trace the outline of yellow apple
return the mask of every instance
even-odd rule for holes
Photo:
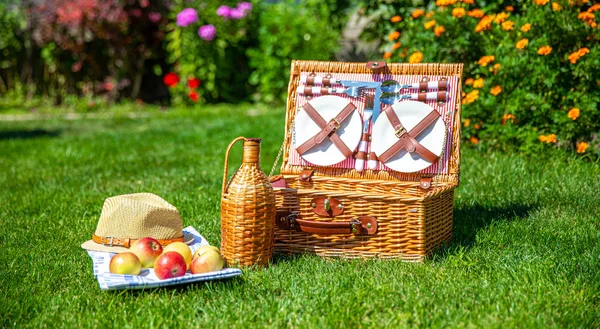
[[[217,247],[208,245],[210,246],[202,246],[198,248],[194,254],[193,259],[197,257],[203,253],[208,250],[213,250],[220,254],[220,250]]]
[[[138,257],[133,253],[127,252],[117,254],[111,258],[109,265],[109,269],[111,273],[116,274],[133,275],[137,275],[141,272],[142,265]]]
[[[182,242],[175,242],[170,244],[163,248],[163,252],[172,251],[178,252],[181,256],[182,255],[186,263],[188,269],[190,268],[190,264],[192,260],[192,252],[188,245]]]
[[[193,259],[191,264],[190,269],[193,274],[205,273],[209,272],[218,271],[222,269],[224,265],[224,261],[219,252],[207,247],[203,252]]]

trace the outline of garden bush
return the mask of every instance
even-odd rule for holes
[[[345,11],[349,5],[349,1],[337,0],[320,1],[310,0],[300,2],[284,1],[274,4],[263,2],[254,3],[229,1],[215,2],[206,2],[202,0],[175,0],[171,8],[171,22],[167,27],[167,47],[170,62],[174,65],[174,71],[164,80],[169,86],[176,103],[201,101],[214,102],[219,101],[238,102],[250,99],[267,102],[285,101],[291,59],[317,59],[328,60],[333,58],[337,49],[341,29],[346,19]],[[189,78],[202,80],[202,88],[192,88],[185,83]],[[203,35],[201,29],[211,32]]]
[[[460,62],[465,64],[463,91],[463,138],[479,148],[493,148],[518,151],[530,154],[540,152],[549,147],[563,148],[584,156],[596,158],[600,153],[600,48],[598,32],[600,5],[587,0],[545,0],[505,1],[445,0],[390,3],[384,0],[362,1],[362,14],[369,17],[371,23],[362,36],[368,40],[382,40],[381,49],[384,58],[393,62]]]

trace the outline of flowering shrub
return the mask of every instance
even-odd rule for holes
[[[69,93],[87,96],[101,94],[112,100],[124,97],[138,98],[141,91],[145,71],[151,71],[153,62],[159,60],[162,54],[162,44],[163,34],[160,30],[160,24],[164,19],[165,1],[133,0],[57,0],[35,1],[23,1],[28,7],[29,24],[31,28],[31,36],[41,50],[41,56],[45,65],[43,71],[54,76],[54,81],[44,80],[40,85],[47,87],[57,85],[60,93]]]
[[[394,62],[460,62],[465,64],[463,92],[463,138],[478,147],[518,150],[527,153],[536,153],[550,147],[567,149],[581,155],[597,157],[600,153],[600,48],[599,37],[600,5],[588,0],[541,0],[476,2],[472,0],[447,0],[425,1],[418,7],[389,4],[386,0],[364,1],[362,13],[369,16],[372,23],[362,36],[369,40],[382,40],[381,47],[384,58]]]
[[[243,1],[238,2],[230,1],[217,2],[198,0],[174,0],[171,7],[171,15],[174,21],[167,26],[167,49],[169,53],[169,60],[174,66],[175,70],[172,74],[177,74],[182,80],[197,79],[202,82],[202,87],[197,86],[193,88],[189,85],[183,84],[175,84],[169,85],[173,102],[178,103],[186,102],[191,103],[203,100],[211,102],[219,100],[230,102],[235,102],[249,98],[249,87],[247,81],[250,74],[250,68],[245,53],[247,48],[253,47],[256,43],[256,14],[252,3]]]
[[[175,0],[172,6],[172,15],[176,23],[168,25],[167,48],[176,72],[183,79],[194,77],[203,81],[202,88],[197,90],[200,99],[210,102],[220,101],[238,102],[250,99],[268,102],[285,100],[291,59],[316,59],[331,60],[338,48],[338,42],[345,15],[344,10],[350,5],[344,0],[307,0],[299,4],[293,1],[283,1],[276,4],[227,1],[206,2],[202,0]],[[185,85],[178,84],[171,87],[174,102],[193,102],[196,97]]]

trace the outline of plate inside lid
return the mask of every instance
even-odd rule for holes
[[[415,101],[402,101],[391,106],[403,126],[409,131],[413,128],[432,111],[436,111],[432,107],[424,103]],[[378,118],[372,130],[372,150],[378,157],[391,147],[398,139],[395,134],[395,130],[384,112]],[[411,153],[404,148],[383,164],[394,171],[409,173],[420,171],[428,167],[433,164],[425,159],[415,152]],[[421,145],[439,157],[443,152],[446,129],[445,124],[440,116],[419,135],[415,138]]]
[[[344,161],[346,158],[342,152],[335,146],[329,138],[325,138],[322,143],[315,146],[305,153],[300,155],[303,159],[313,164],[320,166],[329,166]],[[346,119],[340,122],[340,126],[335,132],[350,150],[354,151],[360,141],[362,134],[362,120],[358,110],[354,110]],[[317,97],[308,102],[327,123],[339,114],[351,101],[338,96],[328,95]],[[300,109],[296,115],[294,125],[294,148],[300,146],[322,130],[308,115],[304,110]]]

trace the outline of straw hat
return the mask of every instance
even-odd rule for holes
[[[84,249],[96,251],[116,252],[116,253],[128,251],[132,243],[144,237],[152,237],[156,239],[164,246],[170,243],[179,241],[189,243],[193,242],[193,236],[188,234],[184,235],[181,217],[177,209],[159,196],[149,193],[137,193],[110,197],[105,200],[100,218],[95,232],[90,240],[85,242],[81,245]]]

